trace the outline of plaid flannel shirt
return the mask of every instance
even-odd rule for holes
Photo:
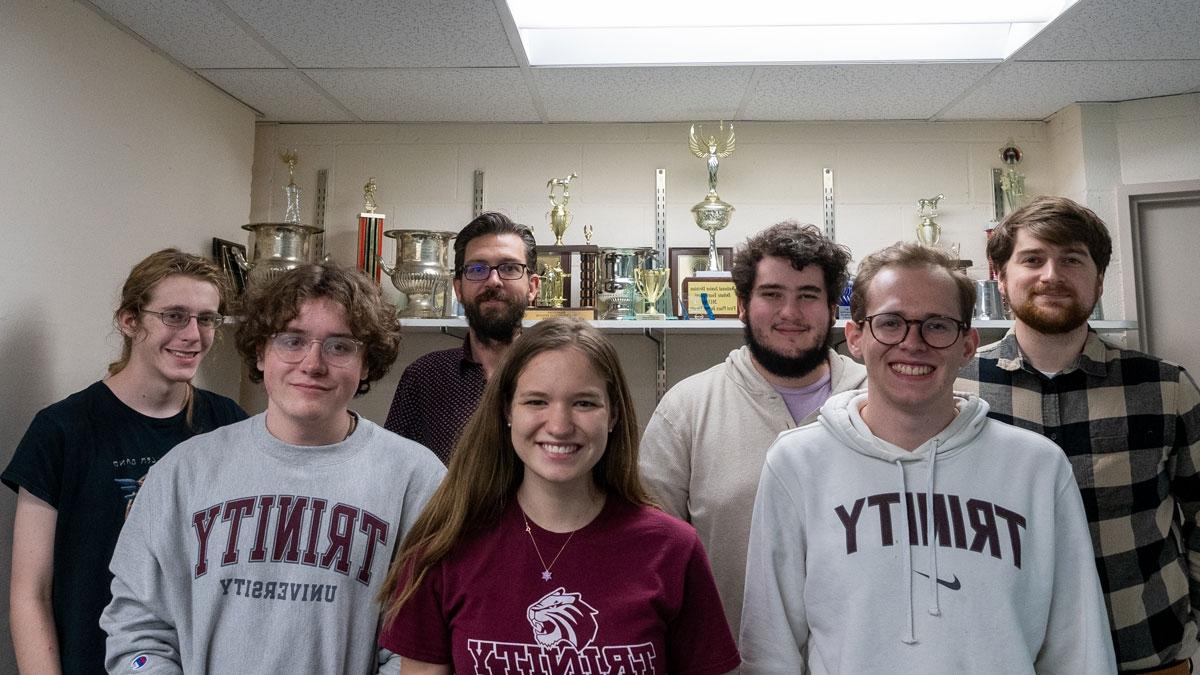
[[[1069,367],[1051,379],[1025,363],[1012,330],[1000,341],[980,348],[975,358],[963,368],[955,388],[977,394],[989,403],[991,418],[1041,433],[1063,448],[1073,467],[1089,521],[1100,579],[1106,598],[1118,664],[1121,669],[1150,669],[1189,657],[1196,647],[1197,621],[1191,610],[1200,607],[1200,446],[1200,393],[1190,375],[1181,367],[1146,354],[1109,345],[1091,331],[1081,353]]]

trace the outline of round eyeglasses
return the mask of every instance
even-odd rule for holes
[[[187,326],[192,318],[196,319],[197,325],[202,328],[213,329],[223,324],[225,317],[217,312],[209,313],[191,314],[185,311],[169,309],[160,312],[146,309],[140,309],[141,313],[156,315],[164,325],[174,328],[182,328]]]
[[[472,281],[485,281],[490,275],[492,270],[496,270],[500,280],[516,280],[524,277],[527,264],[511,262],[505,262],[497,265],[489,265],[485,263],[469,263],[460,267],[460,272],[465,279]]]
[[[320,351],[324,360],[331,366],[342,367],[352,366],[363,342],[344,336],[331,336],[323,340],[313,339],[301,333],[284,332],[271,335],[271,344],[279,358],[286,363],[293,364],[300,363],[307,357],[311,343],[318,343],[321,347]]]
[[[921,320],[904,318],[902,315],[893,313],[882,313],[865,317],[863,321],[858,322],[860,326],[866,323],[875,339],[886,346],[901,344],[906,338],[912,325],[918,326],[919,335],[928,346],[935,349],[944,349],[953,345],[967,328],[967,324],[956,319],[940,316],[934,316]]]

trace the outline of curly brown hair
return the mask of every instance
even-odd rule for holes
[[[401,333],[395,307],[384,299],[378,285],[359,270],[330,263],[301,265],[274,278],[250,285],[242,303],[243,319],[236,334],[236,346],[248,368],[250,381],[257,383],[263,381],[263,371],[257,367],[259,355],[273,335],[286,329],[289,322],[296,318],[304,302],[320,298],[328,299],[343,307],[352,336],[364,343],[364,361],[369,374],[359,384],[356,396],[368,393],[371,384],[384,376],[396,359],[401,341]]]
[[[744,303],[748,303],[756,281],[757,265],[765,256],[777,257],[789,261],[794,270],[800,270],[810,265],[815,265],[821,269],[828,301],[833,304],[838,302],[848,278],[848,268],[851,258],[849,249],[825,237],[815,226],[788,220],[773,225],[750,237],[737,251],[733,260],[732,273],[736,296]]]

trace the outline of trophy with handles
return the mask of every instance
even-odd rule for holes
[[[554,178],[548,181],[547,185],[551,207],[549,217],[551,229],[556,238],[555,245],[559,246],[563,245],[563,235],[571,222],[572,216],[566,208],[570,198],[569,185],[572,180],[578,177],[577,173],[572,173],[562,178]],[[562,189],[561,195],[556,195],[558,188]]]
[[[702,135],[702,129],[698,132],[696,124],[691,125],[689,136],[689,148],[695,156],[706,160],[708,172],[708,192],[704,199],[691,209],[697,225],[709,233],[709,270],[722,270],[722,262],[717,252],[715,236],[717,231],[724,229],[729,223],[735,208],[730,204],[721,200],[717,193],[717,176],[719,160],[730,156],[735,148],[735,137],[732,122],[727,129],[721,121],[718,134],[704,139]]]

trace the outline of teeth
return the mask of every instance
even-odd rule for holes
[[[563,445],[541,444],[544,450],[551,454],[569,454],[575,451],[576,447],[575,445]]]
[[[923,375],[927,374],[933,370],[931,366],[922,365],[893,364],[891,367],[893,371],[903,375]]]
[[[175,350],[168,349],[167,351],[172,354],[182,358],[190,358],[196,355],[196,352],[187,352]]]

